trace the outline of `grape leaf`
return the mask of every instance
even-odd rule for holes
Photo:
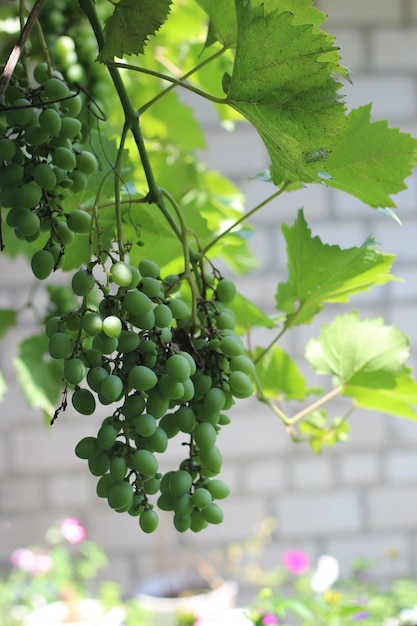
[[[237,37],[236,14],[234,4],[229,0],[197,0],[197,2],[208,15],[210,17],[208,35],[206,45],[207,46],[215,41],[219,41],[223,46],[227,48],[235,46]]]
[[[47,352],[47,337],[43,334],[39,334],[26,339],[21,342],[18,355],[14,360],[17,376],[29,406],[39,408],[43,411],[46,418],[50,419],[54,412],[56,403],[63,388],[62,377],[62,364],[58,361],[47,361],[45,357]]]
[[[144,46],[150,35],[154,34],[160,28],[167,18],[170,10],[171,0],[124,0],[115,5],[114,13],[106,21],[104,29],[104,43],[99,53],[98,60],[105,63],[116,57],[133,54],[137,55],[144,53]]]
[[[332,75],[337,69],[334,37],[317,29],[317,19],[314,14],[310,24],[297,24],[295,17],[296,12],[281,12],[276,8],[267,13],[263,5],[255,7],[247,2],[236,4],[238,31],[236,56],[231,77],[225,75],[223,83],[228,103],[250,121],[258,131],[268,150],[272,163],[272,171],[284,168],[301,180],[306,181],[318,180],[318,171],[324,168],[319,164],[332,151],[335,140],[344,129],[346,122],[343,104],[338,93],[340,85]]]
[[[247,333],[254,327],[272,328],[276,327],[276,322],[267,315],[252,302],[239,293],[237,293],[233,301],[229,306],[236,316],[236,332],[242,335]]]
[[[355,311],[347,314],[337,316],[331,323],[322,327],[320,340],[311,339],[307,345],[306,357],[319,374],[330,374],[336,377],[339,384],[359,384],[363,386],[377,386],[381,378],[390,381],[391,377],[403,373],[404,363],[409,354],[409,342],[407,337],[398,329],[392,326],[385,326],[381,318],[361,321]]]
[[[283,225],[282,230],[286,240],[287,248],[289,278],[287,282],[278,284],[276,296],[276,307],[287,314],[290,326],[311,322],[313,318],[323,307],[325,302],[347,302],[350,296],[368,290],[375,285],[381,285],[396,278],[388,273],[396,255],[378,252],[372,240],[368,240],[363,246],[343,249],[338,246],[323,243],[318,236],[313,237],[304,217],[302,209],[300,210],[293,226]]]
[[[262,358],[256,363],[256,373],[259,382],[264,396],[271,399],[276,399],[282,396],[288,400],[292,399],[301,401],[305,399],[308,393],[312,391],[308,389],[304,378],[300,372],[296,363],[277,345],[276,345],[265,353],[263,348],[257,347],[254,353],[253,360],[256,362],[257,358],[263,354]]]
[[[375,208],[382,207],[397,207],[390,196],[406,188],[404,181],[411,173],[413,165],[413,155],[417,150],[417,140],[407,133],[400,132],[398,128],[389,128],[386,121],[371,122],[371,105],[367,105],[351,111],[348,117],[348,122],[346,130],[337,143],[326,161],[324,170],[331,178],[326,177],[326,185],[342,190],[358,198],[365,203]]]
[[[8,309],[0,309],[0,338],[4,335],[8,329],[16,325],[17,319],[17,311],[14,309]]]

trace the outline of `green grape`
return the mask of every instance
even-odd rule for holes
[[[136,416],[141,415],[144,410],[145,406],[145,401],[144,396],[140,394],[134,393],[134,394],[127,396],[121,409],[122,414],[128,419],[134,419]]]
[[[67,85],[63,81],[58,78],[53,77],[48,79],[43,83],[45,90],[45,95],[47,99],[52,100],[59,100],[68,97],[70,93]]]
[[[189,494],[187,489],[186,491],[182,491],[177,495],[172,491],[169,493],[174,497],[173,504],[173,509],[175,513],[176,517],[181,518],[189,517],[193,509],[193,505],[190,493]],[[176,472],[174,472],[175,477]]]
[[[179,354],[174,354],[168,358],[165,368],[166,372],[173,380],[177,382],[184,383],[190,376],[190,366],[188,360],[183,356]]]
[[[76,165],[79,171],[88,176],[90,176],[96,172],[98,166],[96,157],[90,151],[84,151],[76,155]]]
[[[81,131],[82,123],[76,118],[68,117],[62,118],[61,129],[59,133],[61,138],[73,139],[78,136]]]
[[[202,510],[202,515],[204,519],[208,522],[212,524],[219,524],[223,522],[224,516],[223,512],[219,506],[213,502],[206,507]]]
[[[35,166],[33,173],[33,177],[36,183],[42,188],[48,191],[52,190],[56,187],[57,181],[56,175],[54,170],[51,166],[46,163],[40,163]]]
[[[60,104],[61,110],[65,115],[68,115],[73,117],[77,116],[80,112],[82,108],[82,99],[79,94],[72,93],[70,98],[67,99]],[[89,172],[83,172],[88,173]]]
[[[212,386],[212,380],[210,376],[206,374],[201,373],[193,379],[195,392],[195,397],[198,399],[202,398],[209,390]]]
[[[51,138],[59,134],[61,129],[61,118],[58,112],[51,108],[47,108],[42,111],[39,116],[39,125]]]
[[[168,327],[172,320],[172,311],[166,304],[160,304],[155,307],[154,311],[155,319],[155,325],[160,328]]]
[[[75,453],[78,458],[87,460],[99,455],[101,451],[98,446],[96,437],[88,436],[81,439],[77,444],[75,448]]]
[[[208,526],[208,522],[206,521],[202,515],[202,512],[196,509],[192,510],[190,528],[193,532],[200,532]]]
[[[180,399],[182,403],[188,402],[193,399],[195,394],[194,385],[191,379],[189,379],[182,383],[184,388],[184,394],[182,395]]]
[[[172,438],[178,434],[179,430],[176,423],[175,416],[171,412],[162,417],[158,425],[165,431],[168,438]]]
[[[150,298],[154,298],[161,297],[162,295],[161,287],[161,283],[156,279],[149,277],[144,277],[140,282],[140,290],[144,293]]]
[[[130,283],[127,287],[129,290],[136,289],[138,284],[140,281],[140,275],[138,269],[133,266],[129,266],[132,274],[132,279]]]
[[[97,393],[99,393],[101,388],[102,383],[106,380],[109,375],[108,371],[104,368],[100,366],[95,366],[88,371],[87,376],[87,383],[91,389]]]
[[[93,367],[97,366],[98,367],[102,366],[103,362],[103,356],[102,352],[94,348],[88,348],[86,349],[84,354],[86,362],[87,363],[89,367]]]
[[[40,62],[34,67],[33,74],[35,81],[41,85],[43,84],[50,78],[49,69],[47,62]]]
[[[227,304],[232,302],[235,297],[236,293],[236,289],[235,285],[231,280],[227,279],[222,279],[217,283],[215,294],[216,294],[216,298],[219,302]]]
[[[179,496],[187,492],[191,488],[192,482],[192,476],[186,471],[181,469],[176,471],[171,475],[169,483],[169,489],[172,494],[176,496]]]
[[[74,238],[74,234],[67,226],[66,222],[62,221],[55,222],[54,228],[56,235],[57,240],[65,246],[69,245],[73,242]],[[53,172],[56,173],[56,168]]]
[[[43,146],[49,142],[49,137],[47,133],[38,125],[33,125],[26,128],[25,133],[25,142],[29,145],[37,147]]]
[[[244,372],[238,371],[232,371],[229,377],[229,381],[230,389],[233,395],[238,398],[245,398],[250,397],[253,393],[253,386],[251,381],[249,377]]]
[[[88,463],[89,471],[95,476],[102,476],[108,472],[110,463],[109,458],[107,454],[103,452],[93,458],[88,459]]]
[[[225,392],[221,389],[216,387],[212,387],[205,395],[202,402],[203,406],[203,410],[202,417],[205,417],[207,415],[219,413],[224,407],[226,399]]]
[[[94,413],[96,406],[95,399],[91,392],[87,389],[80,388],[75,390],[72,396],[72,404],[76,411],[84,415],[90,415]]]
[[[92,347],[99,350],[104,354],[108,355],[113,353],[117,349],[118,345],[118,339],[115,337],[107,337],[103,332],[99,335],[95,336],[93,340]]]
[[[78,385],[82,381],[86,374],[86,368],[84,363],[81,359],[77,358],[72,358],[64,361],[64,376],[67,382],[74,385]]]
[[[135,452],[132,457],[132,466],[136,471],[145,476],[153,476],[158,470],[158,463],[156,458],[153,453],[144,449],[142,449]]]
[[[61,328],[65,326],[65,323],[62,323],[61,320],[60,316],[53,316],[48,319],[47,320],[45,324],[45,333],[48,338],[50,338],[54,333],[58,332]]]
[[[214,499],[223,499],[229,496],[230,492],[230,489],[226,483],[219,479],[210,479],[205,486],[210,493]]]
[[[143,490],[144,488],[145,493],[149,495],[153,495],[157,493],[159,491],[160,483],[160,479],[156,477],[152,477],[144,481]]]
[[[100,387],[100,392],[105,398],[111,402],[118,400],[121,396],[123,392],[124,387],[123,382],[119,376],[111,374],[102,383]]]
[[[147,413],[143,413],[134,419],[134,427],[137,434],[142,437],[150,437],[155,433],[157,425],[155,418],[151,414]]]
[[[132,279],[132,273],[131,269],[129,265],[123,261],[116,261],[112,266],[110,272],[110,277],[112,281],[118,285],[123,287],[127,287],[130,283]]]
[[[200,510],[206,508],[211,503],[213,499],[212,495],[208,489],[201,487],[197,487],[194,491],[191,497],[193,505]]]
[[[24,169],[21,165],[14,163],[5,166],[0,169],[0,185],[5,186],[14,186],[18,185],[23,181],[24,175]]]
[[[169,306],[173,315],[176,320],[181,320],[181,321],[190,319],[191,315],[191,312],[188,306],[184,301],[177,298],[174,298],[169,301]]]
[[[7,208],[15,207],[20,205],[18,197],[19,187],[3,187],[0,191],[1,203],[2,207]],[[10,211],[7,216],[7,221],[9,224],[9,217],[11,213]],[[15,224],[11,223],[8,225],[12,226]],[[16,210],[16,216],[19,214]]]
[[[82,327],[85,332],[89,335],[95,335],[99,334],[102,330],[103,326],[103,321],[101,316],[98,313],[90,312],[86,313],[82,319]]]
[[[158,265],[154,262],[148,259],[140,260],[139,267],[139,271],[141,276],[145,277],[158,278],[160,274],[160,269]]]
[[[155,452],[162,453],[166,451],[168,444],[168,438],[167,434],[164,429],[157,425],[155,432],[151,436],[147,438],[147,446]]]
[[[6,137],[0,137],[0,151],[1,159],[7,163],[11,162],[16,154],[17,148],[15,142],[10,139]]]
[[[133,490],[131,485],[127,481],[121,480],[123,481],[117,481],[112,484],[109,489],[108,498],[108,502],[111,508],[118,510],[123,509],[131,505],[133,498]]]
[[[71,191],[75,193],[79,193],[83,191],[87,188],[88,184],[88,179],[86,175],[81,172],[77,170],[73,170],[69,175],[69,179],[72,183],[71,187]]]
[[[213,448],[215,444],[217,435],[216,430],[212,424],[205,422],[201,422],[196,425],[193,431],[193,436],[195,441],[199,447],[200,451],[203,450],[207,451]]]
[[[52,160],[53,164],[62,169],[68,171],[72,171],[76,166],[76,159],[74,154],[68,147],[60,146],[55,148],[54,152],[52,154]]]
[[[52,335],[49,339],[48,346],[48,350],[51,357],[55,359],[65,358],[68,357],[72,350],[72,344],[70,339],[68,335],[63,332],[57,332]]]
[[[223,354],[228,357],[235,357],[240,355],[243,353],[244,349],[242,342],[238,336],[234,335],[226,335],[221,339],[220,344],[220,349]]]
[[[158,383],[158,379],[155,373],[149,368],[145,366],[139,365],[132,368],[128,375],[128,383],[130,387],[135,389],[139,391],[147,391],[153,388]]]
[[[27,183],[23,184],[19,189],[18,194],[18,198],[19,204],[23,207],[32,208],[38,205],[42,197],[42,188],[35,182],[34,181]]]
[[[157,419],[161,418],[165,415],[169,408],[169,399],[157,393],[153,393],[147,398],[146,405],[147,411]]]
[[[242,354],[237,356],[230,359],[230,369],[233,371],[240,371],[248,375],[253,373],[255,369],[255,366],[252,360],[246,355]]]
[[[183,517],[179,517],[175,514],[173,518],[173,523],[176,530],[181,533],[185,532],[190,529],[192,519],[191,514],[187,516]]]
[[[97,496],[101,498],[107,498],[110,488],[114,481],[112,477],[109,473],[104,473],[99,479],[97,483],[96,490]]]
[[[40,220],[38,216],[29,209],[22,209],[18,218],[17,221],[16,227],[21,234],[26,237],[30,237],[40,232]],[[52,269],[54,265],[53,262]]]
[[[153,310],[149,310],[146,314],[139,316],[135,316],[131,318],[132,323],[139,328],[143,330],[151,330],[155,325],[155,316]]]
[[[25,98],[16,98],[10,105],[14,108],[8,111],[6,117],[7,122],[11,127],[15,126],[22,126],[29,122],[32,118],[32,106],[30,101]]]
[[[71,285],[72,290],[76,295],[84,297],[90,293],[94,289],[95,283],[95,279],[92,273],[85,269],[80,269],[74,274],[72,278]]]
[[[108,337],[119,337],[122,330],[122,322],[117,316],[111,315],[105,318],[104,318],[102,323],[103,331]]]
[[[187,406],[182,406],[175,412],[175,418],[176,424],[179,430],[186,433],[191,433],[196,425],[196,417],[194,412],[192,408]]]
[[[98,446],[100,450],[105,451],[110,450],[113,446],[115,442],[118,435],[118,431],[113,425],[109,424],[103,424],[100,428],[97,434],[97,440]]]
[[[127,330],[122,330],[122,331],[119,337],[118,348],[119,351],[125,354],[135,351],[138,348],[140,341],[139,335],[133,331]]]
[[[234,330],[236,323],[236,319],[234,315],[233,315],[231,311],[222,311],[216,318],[216,325],[219,330]]]
[[[159,379],[158,384],[158,389],[161,394],[166,397],[172,400],[177,400],[181,398],[184,394],[184,386],[182,383],[175,381],[167,374],[163,374]]]
[[[127,466],[126,459],[122,456],[117,456],[110,459],[110,473],[113,481],[121,481],[125,478],[127,471]]]
[[[132,315],[138,316],[142,316],[151,311],[153,307],[152,301],[143,293],[135,289],[134,290],[128,291],[124,297],[123,304],[127,312]]]
[[[214,446],[210,449],[204,448],[200,449],[199,455],[202,462],[204,466],[205,473],[204,475],[208,476],[207,471],[208,469],[211,474],[217,474],[221,470],[222,464],[222,456],[218,446]]]
[[[182,351],[178,353],[180,354],[180,355],[187,359],[190,367],[190,376],[194,376],[196,372],[196,364],[194,359],[191,354],[185,351]]]
[[[139,519],[139,525],[143,532],[147,533],[151,533],[155,531],[158,527],[159,519],[157,513],[152,509],[146,509],[140,514]]]
[[[85,211],[81,209],[75,209],[67,216],[67,225],[70,230],[75,233],[80,234],[88,234],[90,230],[91,224],[91,215]]]

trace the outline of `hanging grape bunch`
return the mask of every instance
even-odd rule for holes
[[[76,142],[80,139],[81,123],[77,118],[82,104],[80,96],[71,90],[59,73],[51,71],[46,63],[40,63],[34,68],[33,77],[38,86],[29,88],[27,78],[16,78],[6,91],[6,102],[0,124],[0,202],[3,209],[8,209],[6,220],[18,238],[31,242],[36,241],[43,232],[49,235],[43,247],[35,252],[32,259],[32,271],[37,278],[45,280],[62,262],[66,246],[72,242],[75,233],[89,233],[91,218],[88,212],[79,209],[64,211],[65,190],[69,188],[76,193],[82,191],[87,185],[88,176],[97,171],[96,157]]]
[[[73,389],[72,404],[79,413],[89,415],[95,412],[97,403],[117,406],[104,420],[96,435],[83,438],[76,446],[76,456],[87,460],[90,472],[98,477],[97,492],[116,511],[138,516],[142,531],[152,532],[158,525],[158,516],[149,496],[153,496],[159,509],[173,512],[174,527],[179,531],[200,531],[210,523],[221,523],[224,514],[216,501],[226,497],[229,492],[227,485],[216,477],[221,469],[222,457],[216,442],[218,431],[230,421],[223,412],[232,406],[235,398],[249,397],[253,391],[250,375],[253,368],[253,362],[245,356],[242,342],[234,332],[234,314],[226,307],[235,295],[235,286],[229,279],[210,276],[211,287],[206,290],[205,298],[198,298],[195,312],[179,295],[182,280],[179,275],[161,279],[159,267],[152,261],[142,260],[137,269],[122,261],[115,261],[110,269],[108,284],[99,286],[104,294],[96,310],[86,306],[87,297],[97,286],[93,264],[76,272],[71,280],[74,294],[83,298],[80,308],[62,317],[51,317],[46,326],[51,357],[64,361],[64,376],[68,387]],[[180,436],[188,453],[176,468],[162,475],[158,470],[157,454],[166,451],[169,439]]]

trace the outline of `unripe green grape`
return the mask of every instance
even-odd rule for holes
[[[169,399],[162,395],[158,393],[153,393],[147,397],[146,405],[147,411],[157,419],[163,417],[167,412],[169,408]]]
[[[174,298],[170,300],[168,305],[170,308],[174,318],[177,320],[188,320],[191,316],[191,312],[188,305],[184,301],[177,298]]]
[[[123,382],[119,376],[111,374],[102,383],[100,387],[100,392],[108,401],[112,402],[118,400],[121,396],[123,392],[124,387]]]
[[[229,381],[230,389],[233,395],[238,398],[245,398],[250,397],[253,393],[253,385],[249,377],[244,372],[240,371],[232,371],[229,376]]]
[[[202,373],[193,378],[195,393],[195,397],[198,399],[202,398],[209,390],[212,386],[212,380],[210,376]]]
[[[143,499],[143,495],[139,494],[134,494],[131,505],[127,511],[129,515],[136,517],[137,517],[141,514],[144,509]]]
[[[225,394],[223,390],[217,387],[211,387],[205,395],[202,401],[203,407],[204,409],[203,416],[212,413],[219,413],[224,407],[226,398]]]
[[[87,389],[80,388],[75,390],[72,396],[72,404],[76,411],[84,415],[90,415],[94,413],[96,406],[95,399],[91,392]]]
[[[180,355],[187,359],[190,367],[190,376],[194,376],[196,372],[196,363],[194,359],[191,354],[185,351],[183,351],[179,352]]]
[[[96,335],[93,340],[92,345],[93,348],[97,349],[104,354],[108,355],[113,353],[117,349],[118,345],[118,339],[115,337],[108,337],[102,333],[100,335]]]
[[[67,225],[70,230],[74,233],[78,233],[80,235],[85,235],[90,232],[91,222],[91,215],[85,211],[81,209],[75,209],[67,216]]]
[[[220,344],[220,349],[223,354],[228,357],[235,357],[240,355],[243,353],[244,349],[242,342],[238,336],[234,335],[226,335],[221,339]]]
[[[37,82],[41,85],[45,83],[50,77],[48,64],[45,62],[39,62],[34,68],[33,72],[33,76],[36,82]]]
[[[192,519],[191,514],[187,516],[183,517],[179,517],[179,516],[175,514],[173,518],[173,524],[176,530],[181,533],[185,532],[190,529]]]
[[[103,498],[107,498],[110,488],[114,481],[112,477],[109,473],[106,473],[100,477],[97,483],[96,488],[96,493],[98,497]]]
[[[132,368],[128,375],[128,383],[130,387],[138,390],[139,391],[147,391],[153,388],[158,383],[158,379],[155,373],[149,368],[145,366],[139,365]]]
[[[103,424],[100,428],[97,434],[97,439],[98,447],[103,451],[110,450],[113,446],[116,440],[118,434],[118,430],[110,424]]]
[[[81,359],[77,358],[72,358],[64,361],[64,377],[69,384],[78,385],[84,378],[86,374],[86,368],[84,363]]]
[[[196,417],[194,412],[192,408],[187,406],[182,406],[177,410],[175,414],[175,418],[176,424],[179,430],[186,433],[191,433],[196,425]]]
[[[125,478],[127,471],[127,466],[126,459],[122,456],[117,456],[110,459],[110,472],[111,476],[114,481],[121,481]]]
[[[121,413],[129,420],[133,419],[139,415],[141,415],[144,410],[145,406],[145,399],[142,394],[134,393],[134,394],[127,396],[121,409]]]
[[[62,169],[68,171],[72,171],[76,166],[76,159],[74,153],[66,147],[60,146],[55,148],[54,152],[52,154],[52,160],[53,164]]]
[[[71,353],[72,347],[71,341],[67,334],[63,332],[57,332],[52,335],[49,339],[48,346],[48,350],[51,357],[55,359],[66,358]]]
[[[149,437],[153,435],[155,431],[157,426],[155,418],[150,414],[144,413],[134,418],[134,426],[136,433],[142,437]]]
[[[1,205],[5,208],[19,207],[20,203],[18,197],[19,187],[3,187],[0,191]],[[9,212],[7,216],[7,223],[12,227],[15,225],[12,223],[9,224],[10,219],[9,218],[11,212]],[[18,211],[14,212],[17,219],[18,214]]]
[[[60,103],[61,111],[65,114],[73,117],[77,116],[80,112],[82,108],[82,100],[79,94],[74,93],[71,98],[66,99],[66,100]]]
[[[226,279],[222,279],[217,283],[215,294],[216,294],[216,298],[219,302],[227,304],[233,301],[235,297],[236,293],[236,287],[232,280]]]
[[[42,188],[35,182],[34,181],[27,183],[23,184],[19,189],[18,194],[18,199],[20,206],[30,208],[32,208],[39,204],[42,197]]]
[[[149,310],[145,315],[131,317],[132,323],[137,327],[143,330],[151,330],[155,325],[155,316],[153,310]]]
[[[122,322],[117,316],[111,315],[105,318],[104,317],[102,324],[103,328],[103,332],[109,337],[119,337],[122,330]]]
[[[200,510],[205,508],[211,504],[213,497],[208,489],[201,487],[197,487],[194,491],[191,497],[193,505]]]
[[[155,531],[158,527],[159,519],[157,513],[152,509],[147,509],[140,514],[139,519],[139,525],[143,532],[147,533],[151,533]]]
[[[75,448],[75,453],[78,458],[86,460],[93,458],[99,455],[101,451],[98,446],[97,439],[91,436],[88,436],[81,439],[77,444]]]
[[[48,319],[47,320],[45,324],[45,333],[48,338],[49,338],[54,334],[60,330],[65,327],[65,322],[61,322],[61,317],[59,316],[53,316]]]
[[[90,151],[84,151],[76,155],[76,165],[79,171],[83,173],[88,176],[90,176],[96,172],[98,166],[96,157]]]
[[[193,436],[195,441],[199,447],[200,451],[203,450],[207,451],[213,448],[215,444],[217,435],[216,429],[211,424],[206,422],[203,422],[196,425],[193,431]]]
[[[205,486],[207,490],[211,493],[213,499],[223,499],[229,496],[230,492],[229,486],[223,481],[219,479],[210,479]]]
[[[228,312],[222,311],[216,318],[216,325],[219,330],[234,330],[236,323],[236,319],[234,315],[233,315],[231,311],[226,311]]]
[[[171,475],[169,485],[169,489],[172,494],[176,496],[179,496],[187,492],[191,488],[192,482],[192,476],[186,471],[181,469],[176,471]]]
[[[131,269],[129,265],[123,261],[116,261],[112,266],[110,272],[110,277],[113,282],[120,286],[125,287],[129,285],[132,279],[132,274]]]
[[[194,532],[200,532],[208,526],[208,522],[206,521],[202,515],[202,512],[196,509],[195,508],[191,514],[191,520],[190,529]]]
[[[68,96],[70,92],[68,86],[63,81],[58,78],[53,77],[48,79],[43,83],[45,90],[45,97],[50,100],[59,100],[64,98]]]
[[[183,394],[180,399],[182,404],[183,403],[188,402],[193,399],[195,394],[194,385],[191,379],[186,380],[183,384],[182,382],[184,389],[184,394]]]
[[[132,277],[131,281],[129,285],[127,285],[127,289],[132,290],[132,289],[136,289],[138,284],[140,281],[140,276],[139,272],[137,268],[133,266],[130,266],[131,274],[132,272]]]
[[[68,227],[66,222],[60,220],[55,224],[54,228],[56,235],[57,240],[65,246],[69,245],[74,241],[74,236],[73,232]],[[53,171],[56,173],[56,170]]]
[[[26,144],[37,147],[43,146],[49,142],[49,137],[45,130],[38,125],[34,125],[26,128],[25,133],[25,140]]]
[[[219,524],[223,522],[224,516],[223,512],[217,504],[212,502],[206,507],[202,511],[202,515],[204,519],[208,522],[212,524]]]
[[[204,470],[209,470],[210,475],[214,475],[219,473],[221,469],[222,465],[222,456],[218,446],[214,446],[208,450],[205,448],[200,449],[199,455],[204,467]],[[205,471],[204,475],[208,476],[208,473]]]
[[[88,459],[88,463],[89,471],[95,476],[101,476],[107,473],[110,464],[108,455],[102,451],[98,456],[94,457],[95,458]]]
[[[155,307],[154,311],[155,319],[155,325],[160,328],[168,327],[172,320],[172,311],[166,304],[160,304]]]
[[[7,163],[11,162],[16,153],[17,149],[16,144],[10,139],[6,137],[0,137],[0,149],[1,159]]]
[[[156,279],[149,277],[144,277],[140,282],[140,290],[144,293],[150,298],[156,298],[162,296],[161,285],[160,281]]]
[[[153,307],[152,301],[143,293],[135,289],[134,290],[128,291],[124,297],[123,304],[127,312],[132,315],[137,316],[142,316],[151,311]]]
[[[156,458],[153,453],[148,450],[142,449],[135,452],[132,457],[132,466],[136,471],[145,476],[153,476],[158,470],[158,463]]]
[[[0,168],[0,186],[15,186],[20,184],[23,180],[25,171],[23,167],[16,163],[10,163],[10,164]]]
[[[189,379],[190,375],[190,366],[188,360],[183,356],[178,354],[174,354],[168,358],[165,368],[166,373],[171,377],[174,381],[182,383]]]
[[[40,163],[35,166],[33,173],[33,177],[36,183],[43,189],[48,191],[53,190],[56,186],[57,182],[56,175],[54,170],[51,166],[46,163]]]
[[[174,496],[173,504],[173,508],[175,515],[179,518],[184,518],[190,516],[192,512],[193,508],[193,504],[191,499],[191,495],[186,490],[176,495],[171,490],[170,495]]]
[[[147,438],[147,444],[150,449],[158,453],[162,453],[166,451],[168,444],[168,438],[167,434],[164,429],[157,425],[155,432],[151,436]]]
[[[88,180],[87,176],[83,173],[77,170],[73,170],[69,176],[69,180],[72,181],[71,190],[74,193],[78,193],[83,192],[87,188],[88,184]]]
[[[182,383],[175,381],[167,374],[163,374],[159,379],[158,384],[158,389],[161,394],[166,397],[172,400],[177,400],[181,398],[184,394],[184,386]]]
[[[103,325],[103,321],[101,316],[97,313],[91,312],[87,312],[82,319],[82,327],[85,332],[89,335],[98,335],[102,331]]]
[[[243,372],[248,375],[254,372],[255,366],[253,362],[249,357],[244,354],[238,356],[230,358],[230,367],[231,371],[239,371]]]
[[[159,423],[160,428],[164,430],[168,438],[170,439],[177,435],[179,431],[178,427],[176,423],[175,416],[172,414],[167,414],[162,417]]]
[[[137,350],[139,345],[140,341],[138,334],[133,331],[127,330],[122,330],[119,337],[118,348],[119,351],[125,354]]]
[[[144,481],[143,488],[146,494],[151,495],[152,495],[156,494],[159,490],[160,484],[160,479],[155,477],[153,477]]]
[[[102,383],[106,380],[109,375],[106,369],[100,366],[95,366],[88,371],[87,376],[87,383],[91,389],[97,393],[100,393]]]
[[[95,279],[92,273],[85,269],[80,269],[73,275],[71,283],[71,287],[73,292],[77,295],[83,297],[87,295],[94,289],[95,283]]]
[[[73,139],[81,132],[82,124],[77,118],[69,117],[62,118],[61,129],[59,133],[60,137],[64,138]]]
[[[59,134],[61,129],[61,118],[58,112],[51,108],[47,108],[42,111],[39,116],[39,125],[51,138]]]
[[[40,220],[37,214],[33,212],[29,209],[21,209],[19,218],[17,220],[16,229],[25,237],[30,237],[40,232]]]
[[[118,510],[130,505],[133,499],[133,490],[131,485],[127,481],[121,480],[123,481],[117,481],[112,484],[109,489],[108,502],[111,508]]]
[[[31,102],[25,98],[16,98],[10,105],[14,108],[8,111],[6,117],[7,123],[11,126],[22,126],[28,122],[32,118],[32,113]]]
[[[141,276],[145,277],[158,278],[160,274],[160,269],[157,263],[147,259],[145,259],[140,261],[139,266],[139,271]]]

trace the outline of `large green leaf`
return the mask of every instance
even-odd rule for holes
[[[327,185],[344,191],[353,195],[372,207],[397,207],[390,196],[406,188],[404,181],[411,173],[413,162],[413,155],[417,150],[417,140],[407,133],[400,132],[398,128],[389,128],[386,121],[371,122],[371,104],[351,111],[348,117],[348,123],[345,133],[338,141],[324,166],[325,171],[329,174],[330,178],[325,177]]]
[[[388,273],[396,255],[378,252],[372,241],[360,247],[343,249],[336,245],[324,244],[318,236],[313,237],[301,209],[292,227],[284,224],[282,228],[287,245],[288,267],[289,276],[287,282],[279,284],[276,295],[277,309],[286,313],[291,326],[310,322],[326,302],[346,302],[352,295],[368,290],[375,285],[381,285],[396,278]]]
[[[284,168],[303,181],[318,180],[318,173],[321,168],[320,162],[333,148],[335,140],[344,129],[346,122],[343,105],[338,94],[340,86],[333,76],[337,68],[338,57],[332,36],[317,29],[316,9],[312,9],[311,24],[298,23],[294,16],[298,12],[282,11],[276,8],[268,13],[263,4],[254,8],[250,2],[236,2],[238,37],[232,76],[225,76],[224,85],[228,103],[250,121],[258,131],[268,150],[272,163],[272,170]]]
[[[63,388],[62,375],[62,368],[59,361],[49,361],[46,359],[47,347],[47,338],[45,334],[40,334],[21,341],[19,352],[14,361],[18,379],[28,403],[31,407],[39,408],[43,411],[46,418],[50,419],[54,412],[56,403]]]
[[[15,309],[11,309],[7,308],[8,309],[0,309],[0,338],[4,335],[8,329],[15,326],[17,321],[17,312]]]
[[[263,394],[266,398],[275,399],[282,397],[289,401],[291,399],[300,401],[304,400],[310,391],[307,387],[305,379],[300,372],[296,363],[277,345],[276,345],[265,353],[263,348],[257,347],[254,353],[254,361],[263,354],[262,358],[256,363],[256,373]]]
[[[207,40],[207,46],[215,41],[219,41],[226,48],[235,46],[237,37],[236,15],[234,3],[229,0],[197,0],[197,2],[206,12],[210,18],[208,35]]]
[[[110,61],[115,57],[120,57],[133,54],[137,55],[144,52],[144,46],[150,35],[154,34],[166,20],[170,10],[171,0],[124,0],[115,5],[114,13],[107,19],[104,30],[104,42],[98,58],[102,62]]]
[[[405,364],[409,354],[409,339],[399,329],[384,324],[382,318],[361,321],[356,313],[352,312],[338,317],[330,324],[322,327],[320,338],[310,340],[306,349],[306,358],[318,373],[332,375],[336,383],[343,386],[343,393],[354,398],[356,405],[410,418],[417,419],[417,411],[411,407],[417,407],[417,383],[411,378],[409,369]]]
[[[239,334],[246,334],[255,327],[272,328],[276,327],[276,322],[267,315],[252,302],[239,293],[238,293],[229,307],[234,313],[236,317],[236,332]]]

